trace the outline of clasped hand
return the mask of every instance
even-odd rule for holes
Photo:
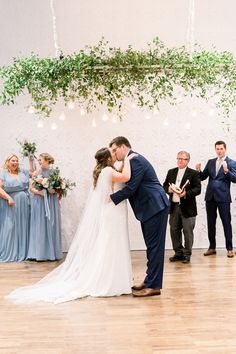
[[[228,170],[227,162],[225,161],[223,161],[222,164],[224,172],[224,173],[228,173],[229,169]]]
[[[177,194],[179,198],[185,197],[186,195],[186,190],[184,189],[181,193],[177,193],[170,187],[172,186],[169,186],[168,189],[168,193],[175,193]]]

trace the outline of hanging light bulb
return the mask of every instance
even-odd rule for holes
[[[191,115],[192,117],[196,117],[197,115],[197,111],[196,110],[192,110]]]
[[[214,116],[215,114],[215,113],[214,109],[210,109],[208,113],[209,116]]]
[[[54,121],[51,125],[51,129],[54,130],[58,129],[57,128],[57,125]]]
[[[166,118],[163,122],[164,127],[165,126],[169,126],[169,123],[167,119]]]
[[[80,115],[83,116],[87,113],[86,112],[84,108],[81,108],[80,111]]]
[[[114,115],[112,118],[112,123],[115,124],[117,123],[117,117]]]
[[[158,115],[159,113],[159,111],[156,107],[153,112],[154,115]]]
[[[92,125],[92,127],[96,128],[95,127],[97,126],[95,118],[93,118]]]
[[[109,120],[109,116],[105,113],[102,115],[102,120],[105,121]]]
[[[38,129],[39,128],[43,128],[44,126],[44,124],[42,120],[39,120],[37,124]]]
[[[59,115],[59,120],[64,121],[66,120],[66,116],[64,112],[60,112],[62,113]]]
[[[75,104],[73,100],[69,100],[67,104],[67,106],[69,110],[73,110],[75,108]]]
[[[185,127],[188,131],[191,127],[191,124],[192,123],[188,122],[185,124]]]
[[[32,105],[28,107],[28,113],[33,114],[35,113],[35,109]]]

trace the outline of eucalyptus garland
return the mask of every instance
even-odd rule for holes
[[[31,97],[31,103],[37,113],[44,116],[49,116],[54,106],[58,100],[63,99],[66,105],[71,101],[77,102],[90,112],[100,104],[106,105],[109,111],[115,111],[122,116],[122,107],[126,98],[133,100],[139,106],[151,109],[158,108],[161,100],[167,100],[172,104],[178,103],[179,91],[183,95],[193,95],[206,99],[216,96],[216,105],[228,115],[230,111],[236,104],[236,61],[230,52],[207,51],[195,46],[195,50],[191,55],[184,46],[179,48],[168,48],[157,37],[147,47],[146,51],[136,50],[130,45],[125,51],[118,48],[111,48],[103,38],[96,46],[88,47],[72,55],[63,55],[62,52],[58,58],[40,58],[36,53],[27,58],[14,58],[12,65],[0,67],[0,76],[3,82],[0,98],[0,104],[13,104],[17,96],[28,91]]]

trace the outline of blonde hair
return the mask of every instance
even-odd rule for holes
[[[14,157],[16,157],[18,161],[19,164],[19,159],[17,155],[16,154],[12,154],[10,155],[6,158],[4,162],[3,169],[9,172],[9,173],[11,172],[8,165],[10,160]],[[17,172],[18,174],[20,170],[19,166],[18,165]]]
[[[44,160],[50,164],[54,164],[54,158],[48,153],[41,153],[39,156],[43,158]]]

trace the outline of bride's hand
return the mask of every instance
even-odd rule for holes
[[[126,157],[127,160],[131,160],[133,158],[138,156],[138,154],[136,153],[132,153]]]

